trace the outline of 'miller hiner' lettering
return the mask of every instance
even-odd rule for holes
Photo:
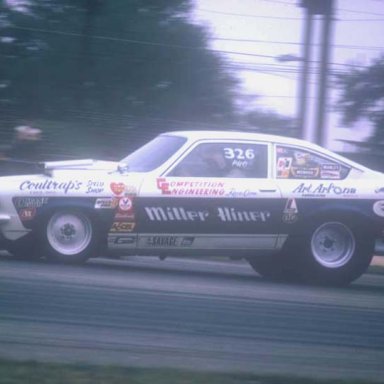
[[[151,221],[205,221],[209,214],[207,211],[201,211],[187,210],[181,207],[164,207],[166,208],[158,207],[145,207],[145,210],[148,216]]]
[[[218,210],[218,216],[221,221],[228,222],[233,222],[231,221],[240,222],[266,222],[270,216],[270,212],[266,211],[244,211],[236,210],[235,208],[219,207]]]
[[[209,215],[209,211],[198,211],[190,210],[180,207],[145,207],[145,211],[151,221],[194,221],[205,222]],[[271,215],[269,211],[256,211],[236,210],[235,208],[221,207],[217,207],[217,218],[223,222],[265,222],[269,219]]]

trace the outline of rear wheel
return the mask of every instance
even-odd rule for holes
[[[66,210],[62,209],[55,212],[45,221],[43,239],[46,255],[49,260],[66,263],[80,263],[84,262],[90,257],[95,255],[97,248],[97,235],[96,226],[89,215],[79,210]]]
[[[300,273],[306,282],[311,283],[333,285],[345,285],[356,279],[364,273],[372,260],[374,248],[374,236],[370,234],[369,225],[361,220],[351,219],[349,220],[315,220],[309,233],[304,239],[299,253],[300,257]]]
[[[307,231],[301,236],[289,238],[281,251],[274,255],[253,258],[247,259],[255,271],[265,278],[275,281],[304,282],[310,284],[333,285],[346,285],[361,276],[367,269],[372,259],[374,251],[374,237],[371,233],[369,223],[361,219],[352,216],[343,220],[333,218],[316,218],[307,227]]]

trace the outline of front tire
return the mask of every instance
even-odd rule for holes
[[[96,226],[94,222],[88,214],[79,210],[66,210],[62,209],[55,212],[49,216],[44,225],[43,242],[47,259],[55,262],[68,263],[83,263],[89,258],[96,255],[97,247],[98,244]]]
[[[27,261],[36,261],[42,258],[41,248],[40,250],[35,236],[31,234],[27,234],[27,235],[18,240],[10,242],[6,248],[8,252],[10,252],[13,257],[18,260]]]

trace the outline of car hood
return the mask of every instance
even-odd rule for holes
[[[85,159],[83,160],[76,160],[58,161],[46,162],[42,163],[42,167],[45,171],[56,170],[97,170],[112,171],[117,170],[118,162],[89,159]]]

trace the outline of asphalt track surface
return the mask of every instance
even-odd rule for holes
[[[199,370],[252,372],[259,374],[282,374],[326,378],[351,378],[384,381],[384,275],[366,274],[347,288],[330,288],[268,283],[259,278],[246,263],[182,259],[130,258],[123,260],[95,260],[83,266],[69,266],[17,261],[3,254],[0,258],[0,358],[60,362],[76,362],[147,367],[173,367]]]

